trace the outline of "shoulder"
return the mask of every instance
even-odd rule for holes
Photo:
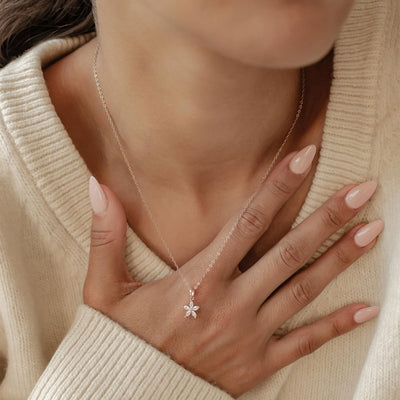
[[[43,69],[79,47],[93,37],[93,33],[81,35],[70,37],[48,39],[32,47],[0,69],[0,172],[2,181],[13,179],[17,175],[25,175],[29,171],[37,177],[35,173],[42,164],[43,151],[52,152],[55,139],[55,131],[62,130],[61,122],[56,115],[43,74]]]
[[[37,62],[38,58],[36,52],[37,48],[32,48],[10,62],[4,67],[0,69],[0,183],[2,195],[0,199],[0,218],[4,228],[8,232],[12,221],[15,225],[23,216],[28,200],[27,183],[32,184],[32,178],[26,166],[26,162],[30,156],[29,151],[35,143],[33,142],[34,136],[30,126],[33,120],[40,118],[41,110],[39,99],[45,95],[38,89],[37,82],[40,77],[41,70],[37,69]]]
[[[400,105],[400,18],[400,3],[397,1],[389,0],[389,4],[385,18],[385,22],[383,28],[383,36],[382,47],[378,50],[380,53],[378,68],[379,79],[378,82],[378,102],[386,110],[385,114],[393,107],[398,109]]]
[[[377,105],[377,112],[376,116],[377,128],[378,132],[385,132],[386,140],[397,147],[400,146],[400,137],[399,133],[400,119],[400,44],[400,3],[397,1],[389,0],[390,6],[386,15],[384,27],[384,34],[379,57],[378,70],[377,72],[378,76],[376,97]]]
[[[22,161],[19,156],[18,145],[18,135],[15,134],[14,128],[19,124],[23,124],[25,115],[21,106],[26,100],[26,94],[20,89],[24,86],[29,88],[29,79],[24,72],[24,67],[27,60],[27,52],[24,55],[19,57],[0,69],[0,180],[2,189],[3,199],[10,195],[17,177],[21,170]],[[6,204],[11,205],[10,198]],[[0,209],[4,211],[4,205]]]
[[[15,147],[12,138],[4,124],[3,116],[0,112],[0,185],[1,189],[0,204],[0,229],[3,233],[9,231],[11,227],[15,227],[18,220],[22,217],[24,206],[27,202],[26,195],[26,191],[23,184],[24,180],[22,175],[24,170],[22,163],[18,154],[15,150]]]
[[[38,67],[38,63],[37,46],[26,51],[21,55],[10,62],[0,70],[0,169],[2,181],[6,178],[5,171],[16,172],[19,152],[20,153],[23,140],[21,132],[23,127],[27,125],[32,119],[40,115],[40,105],[38,101],[40,89],[36,84],[40,77],[41,71]]]

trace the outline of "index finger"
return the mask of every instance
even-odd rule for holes
[[[300,186],[311,169],[312,162],[316,153],[316,146],[311,144],[296,152],[290,153],[282,160],[278,164],[267,177],[258,190],[250,200],[250,204],[231,218],[212,242],[200,253],[209,258],[216,255],[218,264],[218,274],[226,278],[230,278],[237,266],[255,243],[268,228],[278,211]],[[292,166],[293,170],[288,166]]]

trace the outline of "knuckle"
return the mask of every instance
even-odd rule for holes
[[[209,315],[209,323],[205,331],[203,332],[204,334],[203,338],[199,341],[200,345],[203,344],[215,342],[219,337],[225,333],[223,332],[229,332],[232,328],[232,317],[223,312],[214,312]],[[218,311],[221,309],[219,307]]]
[[[115,239],[111,230],[92,230],[91,233],[91,247],[98,247],[105,246],[113,242]]]
[[[328,226],[329,227],[335,228],[336,230],[344,224],[344,218],[337,200],[333,201],[332,201],[323,208],[322,217],[324,224]]]
[[[287,195],[291,194],[292,190],[292,189],[287,183],[280,179],[274,179],[270,181],[269,188],[270,192],[275,195],[282,197],[287,197]]]
[[[285,239],[278,248],[279,248],[279,256],[281,263],[287,267],[291,270],[293,270],[305,263],[305,256],[303,251],[299,245],[291,240]]]
[[[334,254],[340,265],[345,266],[346,266],[352,263],[353,259],[353,257],[348,250],[347,252],[346,249],[342,246],[336,246],[333,248]]]
[[[341,335],[345,333],[345,329],[337,318],[332,318],[330,322],[330,330],[331,334],[330,337],[336,337]]]
[[[303,336],[299,338],[297,346],[297,351],[299,356],[302,357],[306,356],[310,354],[316,350],[319,347],[316,341],[313,337],[309,336]]]
[[[254,374],[255,376],[253,369],[246,363],[241,365],[240,365],[236,368],[235,369],[235,381],[241,385],[246,384],[254,379]]]
[[[237,229],[243,237],[252,237],[256,236],[262,232],[268,225],[269,221],[267,214],[263,210],[258,207],[248,207],[241,217],[238,223]]]
[[[297,304],[303,307],[304,306],[311,302],[313,298],[313,291],[312,286],[309,280],[307,279],[302,279],[293,284],[291,288],[291,293],[292,297]]]
[[[223,299],[213,306],[209,316],[208,332],[212,332],[212,337],[218,337],[224,332],[230,331],[237,322],[236,315],[248,312],[243,303],[238,298],[237,294],[231,289],[224,289],[219,286],[219,288],[213,291],[214,295],[217,290],[221,294]],[[207,301],[211,297],[206,293],[199,292],[198,297],[199,304]]]

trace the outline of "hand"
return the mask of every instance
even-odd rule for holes
[[[195,294],[195,303],[200,306],[197,318],[186,318],[183,306],[188,303],[189,293],[178,273],[174,272],[160,280],[148,282],[135,282],[129,274],[125,262],[126,218],[123,207],[116,196],[107,186],[102,185],[108,210],[99,202],[101,191],[92,196],[97,214],[93,214],[89,264],[83,295],[85,303],[103,313],[126,329],[139,336],[198,376],[220,387],[234,397],[241,395],[283,367],[312,352],[328,341],[355,328],[364,320],[377,314],[379,307],[368,308],[364,303],[350,304],[309,325],[297,328],[280,338],[273,333],[287,320],[318,296],[329,282],[375,245],[377,236],[383,228],[383,221],[375,221],[368,225],[370,230],[355,239],[355,235],[364,224],[354,226],[308,268],[298,272],[325,240],[354,217],[365,206],[353,196],[348,204],[345,200],[346,194],[357,185],[353,184],[343,187],[300,224],[290,231],[259,260],[244,273],[239,273],[237,266],[254,244],[268,228],[277,212],[298,188],[312,167],[300,174],[293,173],[288,164],[298,153],[294,152],[286,156],[271,172],[240,222],[213,269],[208,273]],[[211,244],[179,269],[193,287],[201,277],[235,220],[234,215]],[[371,182],[361,186],[370,198],[377,185]],[[355,316],[356,311],[365,309]]]

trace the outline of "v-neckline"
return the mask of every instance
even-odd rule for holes
[[[91,173],[67,132],[52,103],[43,74],[43,68],[84,44],[93,37],[94,33],[71,37],[50,39],[35,46],[13,62],[14,67],[8,76],[5,70],[0,77],[0,87],[12,83],[15,96],[7,98],[1,112],[6,126],[14,140],[26,165],[48,205],[68,232],[88,256],[90,247],[90,234],[92,213],[88,191],[88,181]],[[378,30],[373,34],[365,35],[359,20],[367,11],[356,3],[336,41],[333,62],[333,74],[318,163],[309,191],[291,227],[294,228],[343,185],[368,180],[372,139],[374,135],[376,100],[375,96],[379,70],[379,44],[382,40],[382,32]],[[126,242],[126,260],[129,271],[134,279],[148,281],[161,278],[173,272],[170,266],[151,250],[128,224]],[[344,231],[339,230],[320,246],[310,262],[324,252]],[[372,14],[374,23],[380,28],[384,15],[384,5]],[[360,35],[354,41],[354,30],[357,25]],[[356,111],[358,118],[353,118]]]

